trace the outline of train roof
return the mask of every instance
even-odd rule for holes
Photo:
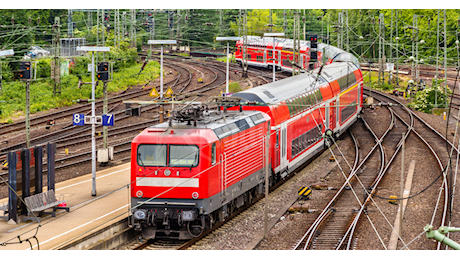
[[[248,129],[248,128],[261,123],[267,121],[261,111],[244,111],[241,112],[237,111],[210,111],[203,120],[196,121],[196,126],[191,122],[178,122],[173,120],[171,127],[168,122],[155,125],[148,128],[148,129],[157,128],[163,128],[166,132],[168,129],[175,130],[185,130],[208,129],[212,130],[216,133],[217,137],[221,139],[229,135]]]
[[[311,73],[305,73],[263,85],[236,93],[232,96],[243,98],[253,102],[254,101],[261,103],[264,105],[278,103],[299,95],[305,93],[309,93],[318,89],[324,84],[344,76],[357,69],[358,68],[351,63],[347,62],[339,62],[324,66],[320,76],[318,76],[319,68],[311,71]]]

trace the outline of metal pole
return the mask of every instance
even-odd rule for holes
[[[396,9],[396,36],[397,40],[396,45],[396,85],[399,87],[399,53],[398,45],[399,45],[398,28],[398,9]]]
[[[161,59],[160,64],[161,62],[160,71],[160,99],[163,100],[163,45],[161,45]],[[163,123],[164,119],[164,107],[162,103],[160,106],[160,123]]]
[[[226,94],[230,93],[229,92],[229,41],[227,41],[227,59],[226,76]]]
[[[444,65],[445,83],[445,106],[446,110],[448,106],[447,89],[448,86],[447,81],[447,36],[446,23],[447,25],[446,16],[446,9],[444,9],[444,48]]]
[[[392,58],[393,48],[392,42],[393,36],[393,8],[391,11],[391,15],[390,32],[390,41],[389,56],[389,60],[391,63],[394,62]],[[391,83],[392,75],[392,71],[389,72],[388,84],[390,85]]]
[[[26,145],[27,149],[30,149],[30,80],[27,80],[26,83]]]
[[[418,43],[419,45],[418,38],[419,31],[418,24],[418,16],[415,16],[415,28],[416,26],[415,33],[415,43],[416,47],[415,56],[415,77],[416,89],[416,93],[418,92],[419,86],[419,67],[418,48]]]
[[[406,134],[402,133],[402,158],[401,169],[400,188],[400,198],[403,198],[403,189],[404,171],[404,160],[405,142],[405,135]],[[403,200],[400,200],[399,211],[400,218],[399,219],[399,231],[398,231],[400,238],[402,234],[402,220],[403,214],[402,216],[403,208],[402,210],[403,204]]]
[[[94,54],[94,50],[92,53],[92,103],[91,110],[92,136],[91,134],[92,140],[92,196],[96,196],[96,149],[95,128],[95,77],[95,71]]]
[[[103,114],[107,114],[108,113],[107,90],[107,86],[108,82],[104,80],[103,85]],[[103,148],[107,149],[108,133],[108,127],[107,126],[103,126]]]
[[[435,79],[436,85],[437,87],[438,81],[438,77],[439,77],[438,73],[439,59],[439,18],[440,12],[438,8],[437,19],[437,42],[436,47],[437,45],[436,54],[436,75]],[[437,102],[437,88],[435,88],[435,108],[437,108],[438,107]]]
[[[272,65],[273,71],[273,82],[275,82],[276,81],[275,76],[275,66],[276,62],[275,57],[275,37],[273,37],[273,53],[272,57],[273,61]]]
[[[264,219],[265,223],[264,228],[264,235],[267,240],[268,238],[268,207],[269,201],[268,197],[269,189],[269,157],[268,159],[269,153],[269,134],[267,134],[266,138],[265,139],[265,200]],[[269,128],[268,133],[269,133],[270,129]]]

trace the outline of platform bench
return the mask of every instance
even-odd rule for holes
[[[69,213],[69,207],[59,207],[59,204],[63,203],[67,200],[56,200],[54,190],[50,190],[45,192],[30,196],[25,198],[25,203],[28,209],[28,213],[24,220],[35,220],[35,217],[33,217],[32,212],[37,212],[39,213],[38,217],[40,217],[44,214],[49,214],[55,217],[55,213],[57,209],[64,209]],[[49,209],[51,208],[54,210],[51,212],[45,212],[45,210]]]

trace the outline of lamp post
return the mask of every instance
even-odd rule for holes
[[[230,93],[229,92],[229,41],[238,41],[242,38],[238,37],[216,37],[216,40],[219,41],[227,41],[227,60],[226,77],[226,94]]]
[[[90,122],[92,126],[92,132],[91,136],[92,142],[92,196],[96,196],[96,148],[95,129],[95,125],[96,121],[95,116],[95,71],[94,56],[94,52],[106,52],[110,51],[110,47],[85,46],[78,46],[76,50],[78,52],[92,52],[92,66],[91,70],[92,80],[92,91],[91,102],[92,106],[91,113]]]
[[[177,44],[177,41],[175,40],[148,40],[148,44],[151,45],[160,45],[161,47],[161,53],[160,60],[161,58],[160,65],[160,99],[163,99],[163,53],[163,45],[168,44]],[[160,123],[163,123],[164,119],[164,113],[163,104],[161,104],[160,107]]]
[[[275,76],[275,37],[283,37],[286,35],[283,33],[264,33],[264,37],[273,37],[273,56],[272,54],[273,62],[273,66],[272,64],[273,70],[273,82],[275,82],[276,81]]]

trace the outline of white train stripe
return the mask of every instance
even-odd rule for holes
[[[199,186],[199,179],[195,178],[178,178],[170,177],[172,178],[164,177],[137,177],[136,180],[136,186],[142,186],[163,187],[189,187],[198,188]]]

